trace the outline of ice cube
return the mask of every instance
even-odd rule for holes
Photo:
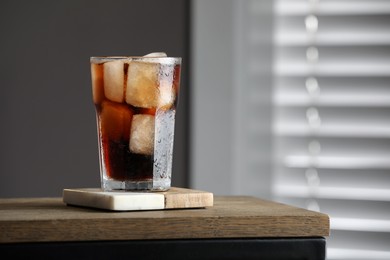
[[[104,91],[103,72],[103,64],[93,64],[95,63],[91,64],[92,87],[93,101],[95,104],[99,104],[103,101],[104,97]]]
[[[130,63],[128,69],[127,85],[126,94],[126,101],[127,103],[136,107],[148,108],[157,107],[158,97],[157,99],[158,91],[158,84],[159,68],[159,64],[146,62],[134,61]]]
[[[100,115],[100,119],[101,131],[104,137],[105,137],[112,141],[118,141],[123,140],[127,142],[129,139],[130,127],[133,115],[132,110],[125,104],[120,104],[113,102],[108,101],[104,101],[102,105],[102,110]]]
[[[165,80],[161,80],[159,88],[158,104],[158,108],[163,110],[167,110],[171,107],[174,102],[175,96],[175,92],[173,86],[172,81]]]
[[[159,88],[158,95],[158,108],[163,110],[167,110],[173,105],[176,95],[175,87],[173,86],[174,72],[174,67],[171,65],[162,64],[160,68]]]
[[[131,152],[139,154],[149,155],[153,154],[154,148],[154,143],[155,121],[155,117],[151,115],[142,114],[138,114],[133,116],[131,127],[129,146]]]
[[[167,54],[164,52],[152,52],[154,53],[149,53],[149,54],[142,56],[145,57],[167,57]]]
[[[104,91],[106,98],[112,101],[118,102],[122,102],[124,98],[124,62],[121,60],[114,60],[116,61],[111,61],[104,63]]]
[[[136,61],[134,61],[129,64],[127,81],[126,98],[127,103],[136,107],[147,108],[161,108],[168,109],[174,103],[175,97],[175,90],[173,86],[173,67],[170,65],[161,65],[157,63]]]

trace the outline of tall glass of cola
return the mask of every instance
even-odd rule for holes
[[[167,57],[159,53],[138,57],[134,56],[108,57],[90,57],[91,68],[93,101],[96,109],[101,185],[102,189],[106,191],[117,190],[144,190],[161,191],[168,190],[171,185],[175,116],[180,84],[180,76],[181,58]]]

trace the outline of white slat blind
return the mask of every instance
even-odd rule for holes
[[[328,240],[327,259],[390,259],[390,0],[276,0],[274,7],[275,20],[274,49],[274,91],[273,95],[274,113],[275,169],[272,192],[275,200],[328,213],[331,218],[331,235]]]

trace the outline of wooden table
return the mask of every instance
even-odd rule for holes
[[[136,259],[219,259],[325,259],[326,238],[329,234],[329,219],[327,215],[252,197],[214,197],[214,206],[202,209],[119,212],[113,212],[65,205],[60,198],[0,199],[0,256],[20,257],[36,255],[41,257],[61,259],[77,258],[110,259],[126,256]]]

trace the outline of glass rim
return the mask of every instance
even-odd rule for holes
[[[90,57],[90,62],[93,63],[102,63],[112,61],[121,60],[129,62],[132,61],[143,61],[160,63],[164,63],[168,62],[169,63],[173,63],[178,64],[176,63],[181,63],[182,58],[180,57],[166,57],[140,56],[94,56]]]

